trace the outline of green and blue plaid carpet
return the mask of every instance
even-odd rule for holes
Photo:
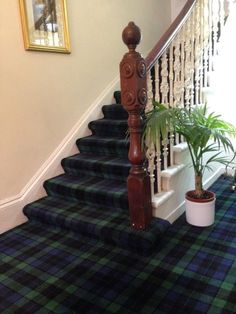
[[[211,188],[217,195],[217,204],[216,221],[213,226],[205,228],[194,227],[187,224],[184,216],[174,223],[163,236],[161,242],[156,244],[154,251],[148,256],[144,256],[126,249],[122,249],[74,232],[33,221],[25,224],[1,236],[0,247],[0,312],[8,314],[13,313],[25,314],[30,313],[130,313],[213,313],[236,313],[236,195],[230,191],[231,179],[221,177]]]

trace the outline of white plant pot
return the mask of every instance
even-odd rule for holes
[[[212,200],[206,201],[208,200],[204,200],[204,202],[200,202],[196,200],[190,200],[186,198],[185,200],[186,214],[186,219],[188,223],[195,226],[204,227],[209,226],[213,224],[215,219],[215,195]]]

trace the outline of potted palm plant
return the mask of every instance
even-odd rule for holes
[[[195,106],[190,110],[186,108],[168,108],[164,105],[154,101],[153,109],[146,114],[143,133],[143,143],[148,143],[154,146],[158,145],[158,139],[167,137],[169,132],[176,132],[184,137],[189,149],[192,164],[195,176],[195,190],[187,191],[185,196],[186,212],[186,219],[190,224],[198,226],[208,226],[214,223],[215,203],[215,193],[203,189],[203,176],[206,169],[212,170],[212,163],[220,163],[226,165],[229,163],[229,159],[224,155],[222,155],[222,150],[234,153],[234,148],[232,142],[229,137],[236,135],[236,128],[231,124],[226,122],[218,115],[214,113],[208,113],[207,105],[199,106]]]

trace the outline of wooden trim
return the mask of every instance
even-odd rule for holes
[[[187,2],[179,14],[170,26],[154,47],[149,53],[145,60],[147,67],[148,70],[154,65],[156,61],[163,53],[168,47],[170,44],[173,38],[177,33],[184,23],[192,11],[193,8],[197,0],[188,0]]]

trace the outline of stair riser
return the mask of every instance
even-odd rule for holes
[[[107,106],[103,106],[102,110],[104,117],[104,118],[113,120],[117,120],[128,119],[128,114],[123,108],[121,105],[105,105]]]
[[[108,133],[107,130],[106,130],[100,127],[93,125],[91,126],[89,126],[89,128],[91,131],[93,135],[104,137],[110,137],[125,138],[127,134],[128,131],[126,130],[128,129],[127,126],[121,127],[118,129],[110,127]]]
[[[113,95],[115,99],[117,104],[121,104],[121,91],[115,91]]]
[[[81,153],[93,154],[104,155],[114,156],[123,157],[127,157],[129,148],[129,143],[123,143],[119,145],[114,146],[114,143],[105,143],[101,145],[99,145],[95,143],[90,143],[90,142],[83,139],[80,139],[76,141],[76,143],[78,148]]]
[[[30,217],[31,222],[39,222],[53,227],[54,226],[60,227],[71,232],[72,231],[79,235],[88,237],[94,239],[98,239],[102,241],[107,244],[119,247],[142,255],[143,256],[149,256],[153,249],[152,244],[146,245],[141,246],[140,243],[143,238],[133,240],[128,242],[127,240],[118,237],[112,236],[113,234],[110,228],[104,227],[100,230],[101,229],[96,230],[95,226],[91,224],[91,225],[82,222],[80,223],[73,224],[73,220],[69,225],[65,225],[64,221],[59,219],[55,219],[55,221],[49,221],[43,217]]]
[[[126,182],[129,172],[129,170],[128,169],[125,174],[124,171],[116,171],[116,173],[112,173],[111,171],[107,170],[103,172],[102,172],[91,170],[84,169],[84,170],[77,168],[73,168],[65,166],[63,166],[63,168],[65,172],[66,173],[73,176],[82,176],[86,175],[91,176],[95,176],[101,178],[107,179],[111,179],[120,180]]]
[[[67,174],[74,176],[79,176],[83,175],[95,176],[100,178],[113,179],[119,180],[126,181],[129,174],[130,166],[128,161],[121,162],[116,160],[112,163],[113,162],[109,163],[106,158],[99,159],[94,158],[94,160],[90,159],[89,161],[89,156],[80,154],[77,156],[63,159],[61,163],[64,170]]]

